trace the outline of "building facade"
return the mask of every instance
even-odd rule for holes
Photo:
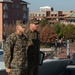
[[[54,11],[50,12],[52,11],[47,11],[47,16],[46,17],[48,20],[50,24],[56,24],[54,23],[59,22],[64,23],[65,19],[65,16],[69,14],[71,12],[69,11],[70,12],[65,11],[67,12],[63,11]]]
[[[1,18],[0,25],[0,42],[3,38],[3,34],[5,33],[4,30],[3,30],[6,25],[14,24],[12,25],[14,25],[17,19],[18,20],[24,20],[26,23],[28,20],[29,10],[27,5],[30,4],[22,0],[0,0],[0,20]]]
[[[75,25],[75,10],[73,11],[71,11],[71,13],[65,16],[65,22],[63,23],[67,24],[71,24]]]
[[[50,24],[53,24],[57,22],[64,22],[65,20],[65,16],[71,13],[70,11],[65,11],[67,12],[63,11],[41,11],[37,12],[30,12],[29,15],[30,19],[35,18],[39,20],[40,20],[44,17],[48,20]]]

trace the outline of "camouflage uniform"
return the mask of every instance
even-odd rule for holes
[[[25,40],[27,40],[25,36],[22,34],[23,35],[19,35],[16,33],[12,33],[7,39],[5,44],[4,47],[4,56],[5,66],[6,68],[10,68],[12,72],[10,75],[26,75],[26,45],[27,41]]]
[[[28,44],[27,48],[28,46],[27,50],[28,64],[28,75],[37,75],[38,74],[39,64],[39,57],[40,43],[39,36],[39,32],[36,31],[32,32],[31,30],[27,30],[29,31],[26,31],[26,35],[28,38]]]

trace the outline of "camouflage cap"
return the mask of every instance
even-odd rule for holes
[[[19,25],[24,28],[26,27],[25,21],[19,20],[17,20],[16,23],[16,25]]]
[[[29,23],[38,24],[39,24],[39,21],[38,20],[34,18],[35,19],[31,19]]]

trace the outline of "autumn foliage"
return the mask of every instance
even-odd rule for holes
[[[4,28],[4,32],[6,35],[7,36],[14,32],[15,30],[15,25],[10,25],[12,24],[5,26]]]
[[[57,37],[55,32],[51,26],[47,25],[45,26],[41,29],[40,36],[40,41],[43,43],[49,43],[54,41]]]

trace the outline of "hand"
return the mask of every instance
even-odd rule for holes
[[[9,75],[11,73],[11,69],[7,68],[6,67],[6,71]]]

